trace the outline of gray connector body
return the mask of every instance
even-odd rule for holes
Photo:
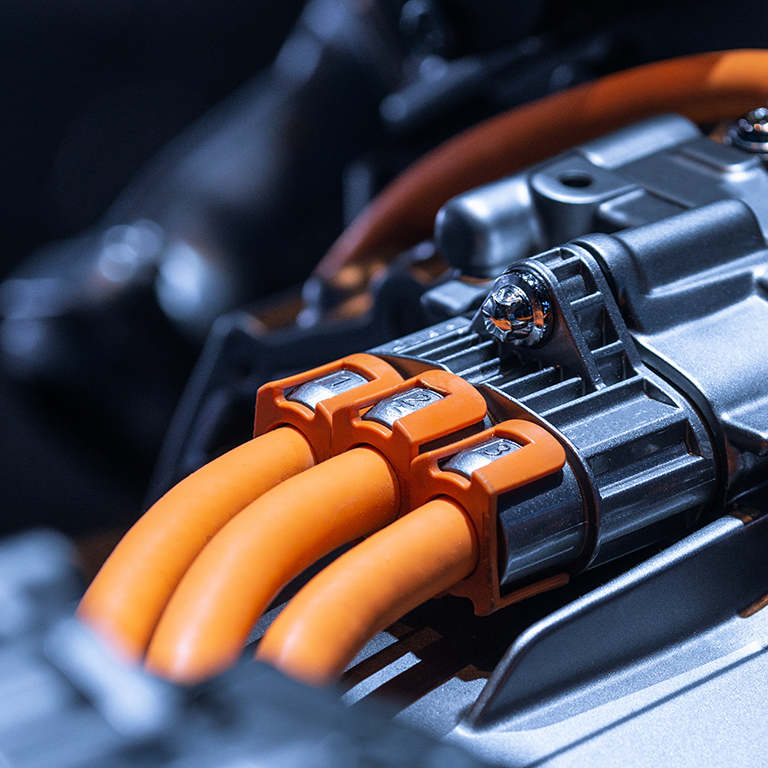
[[[768,376],[768,246],[768,172],[756,156],[709,140],[685,119],[667,115],[624,129],[515,176],[457,197],[443,208],[436,227],[436,243],[453,265],[474,276],[501,275],[475,315],[460,316],[373,350],[409,373],[428,367],[442,367],[465,377],[486,396],[493,419],[524,418],[545,426],[565,445],[568,461],[564,473],[502,500],[499,510],[500,555],[499,570],[502,589],[511,590],[552,572],[581,570],[659,540],[683,534],[692,525],[760,484],[768,469],[768,410],[765,405]],[[536,285],[536,301],[549,312],[546,329],[526,339],[527,299],[514,286]]]
[[[759,158],[730,146],[719,145],[704,137],[694,123],[675,115],[663,115],[627,127],[521,172],[454,197],[443,206],[436,217],[435,242],[447,261],[467,276],[486,278],[498,276],[509,264],[591,232],[610,233],[651,223],[730,196],[743,200],[754,209],[764,233],[768,232],[768,211],[764,202],[768,196],[768,177]]]

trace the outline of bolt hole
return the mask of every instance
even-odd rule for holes
[[[593,177],[586,173],[573,171],[561,174],[558,178],[559,182],[565,186],[572,188],[582,189],[590,186],[594,181]]]

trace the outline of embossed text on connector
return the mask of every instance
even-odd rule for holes
[[[363,418],[367,420],[372,420],[391,428],[397,419],[419,410],[444,398],[442,394],[429,389],[420,387],[415,387],[379,402],[366,412]]]
[[[296,387],[286,396],[288,400],[299,402],[314,410],[319,402],[365,384],[368,380],[360,374],[349,370],[341,370],[304,383]]]
[[[474,471],[490,464],[497,459],[520,448],[518,444],[506,438],[495,438],[457,453],[442,467],[444,470],[456,472],[470,478]]]

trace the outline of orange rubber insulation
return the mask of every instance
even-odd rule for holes
[[[321,557],[348,542],[370,534],[394,520],[399,511],[399,485],[388,462],[374,449],[360,446],[328,460],[270,490],[228,523],[202,551],[178,586],[157,627],[147,654],[147,669],[182,684],[194,683],[216,674],[236,661],[252,628],[282,587]]]
[[[171,489],[144,514],[123,538],[103,566],[83,598],[78,609],[78,617],[89,625],[127,659],[137,661],[143,656],[156,625],[173,591],[195,558],[219,529],[249,504],[271,488],[314,465],[314,455],[303,435],[292,427],[283,427],[243,444],[206,465]]]
[[[493,117],[445,142],[408,168],[380,193],[337,240],[315,270],[315,276],[330,283],[354,281],[344,268],[367,259],[386,259],[430,236],[438,209],[452,196],[515,172],[583,142],[640,119],[667,112],[677,112],[702,125],[731,119],[765,103],[768,92],[768,50],[736,50],[683,57],[636,67],[543,98]]]
[[[475,568],[479,557],[477,538],[471,520],[461,506],[443,496],[411,512],[348,551],[313,578],[290,602],[269,628],[258,646],[256,658],[268,662],[290,676],[313,685],[324,685],[338,677],[370,638],[412,609],[470,575]]]

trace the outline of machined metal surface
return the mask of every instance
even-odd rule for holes
[[[590,142],[529,169],[455,197],[444,205],[436,220],[436,242],[449,263],[466,274],[486,278],[500,275],[510,264],[590,232],[614,232],[643,225],[726,198],[740,198],[752,207],[764,232],[768,232],[768,180],[759,158],[735,147],[718,144],[703,136],[693,123],[677,115],[663,115],[642,121]],[[750,119],[752,144],[764,137],[764,120],[756,109]]]
[[[527,180],[522,176],[515,176],[468,192],[450,201],[439,211],[436,222],[435,237],[438,246],[449,262],[471,275],[482,277],[498,275],[510,262],[528,255],[545,246],[546,238],[534,213],[534,203]]]
[[[650,766],[669,761],[686,766],[699,765],[704,753],[717,764],[728,764],[750,753],[744,742],[744,712],[750,712],[750,724],[760,721],[766,706],[753,678],[765,674],[768,639],[768,614],[752,605],[768,591],[768,571],[763,553],[768,541],[768,518],[746,524],[728,515],[539,622],[518,638],[494,673],[478,701],[449,737],[492,762],[511,765],[582,766],[586,764]],[[647,733],[653,732],[660,743],[649,744]],[[760,765],[753,757],[743,764]]]
[[[626,320],[643,357],[698,405],[720,447],[720,453],[728,456],[727,479],[728,494],[734,496],[760,482],[768,461],[768,414],[765,408],[765,384],[768,379],[768,337],[762,330],[768,322],[768,303],[764,286],[768,257],[768,247],[753,209],[738,200],[725,200],[679,215],[658,224],[608,236],[591,235],[581,241],[603,262],[624,301]],[[762,207],[768,210],[768,197]]]

